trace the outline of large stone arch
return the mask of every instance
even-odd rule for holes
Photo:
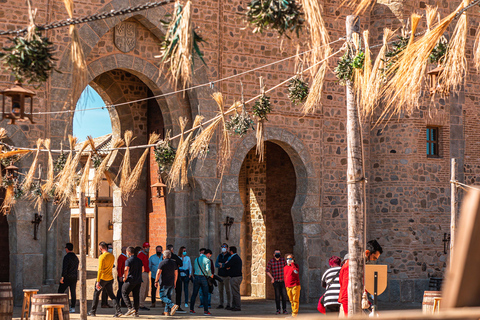
[[[265,131],[265,140],[270,141],[278,145],[287,153],[295,168],[296,182],[296,195],[291,211],[292,218],[294,225],[294,233],[295,243],[294,252],[295,256],[300,257],[299,262],[302,273],[302,290],[306,290],[304,297],[309,298],[309,277],[310,267],[307,257],[312,254],[309,249],[310,242],[307,240],[312,236],[317,236],[323,232],[321,226],[320,191],[319,180],[307,147],[303,143],[297,136],[288,130],[268,126]],[[223,179],[222,208],[223,213],[222,222],[227,216],[235,218],[235,224],[231,232],[232,242],[239,243],[240,235],[240,225],[244,211],[244,206],[240,196],[239,183],[239,174],[244,160],[249,151],[256,146],[255,134],[251,133],[240,142],[233,153],[230,165]],[[317,252],[312,255],[319,255]]]

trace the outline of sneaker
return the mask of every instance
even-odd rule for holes
[[[151,308],[155,308],[155,303],[152,303],[150,307]]]
[[[177,309],[176,313],[185,314],[188,312],[183,310],[184,309],[178,308],[178,311]]]
[[[276,311],[276,315],[282,314],[281,313],[279,309],[278,308]]]
[[[163,315],[165,316],[169,316],[169,313],[168,312],[164,312]]]
[[[104,304],[106,305],[101,305],[101,308],[112,308],[114,307],[108,304]]]
[[[140,307],[139,310],[150,311],[150,309],[149,308],[144,306],[145,307]]]
[[[189,308],[189,307],[188,303],[185,303],[185,308]]]
[[[89,311],[87,315],[90,316],[95,317],[96,316],[96,312],[92,311]]]
[[[203,308],[203,304],[201,305],[199,305],[198,308]]]
[[[118,318],[122,316],[123,314],[120,312],[116,312],[113,317]]]
[[[170,315],[173,316],[179,307],[179,306],[175,304],[176,305],[173,305],[172,309],[171,307]]]
[[[211,313],[207,311],[205,313],[204,311],[204,316],[211,316]]]
[[[130,316],[134,314],[135,313],[135,309],[134,308],[130,308],[125,314],[125,316]]]
[[[184,311],[179,305],[177,311],[177,312],[181,312]]]
[[[135,312],[134,317],[139,317],[139,313],[137,312]]]
[[[75,308],[70,308],[69,311],[71,313],[75,313]]]
[[[287,310],[285,310],[287,309],[283,310],[283,314],[288,314]]]
[[[191,314],[195,314],[196,312],[194,310],[190,310],[189,314],[190,313]]]
[[[220,305],[216,308],[218,309],[222,309],[225,307],[222,305]]]
[[[225,310],[230,310],[231,308],[231,307],[227,305],[225,308]]]

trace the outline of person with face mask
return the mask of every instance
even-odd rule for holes
[[[149,250],[150,246],[148,242],[143,243],[143,249],[138,253],[137,257],[141,260],[142,260],[143,265],[142,280],[143,281],[141,286],[140,293],[140,310],[144,310],[147,311],[151,310],[149,308],[145,306],[145,301],[148,294],[149,283],[150,279],[148,273],[149,275],[150,270],[149,265]]]
[[[288,314],[286,305],[287,301],[287,294],[285,286],[284,277],[284,268],[286,265],[286,260],[281,256],[281,252],[278,249],[274,251],[274,257],[267,263],[266,273],[270,278],[274,288],[275,293],[276,315],[281,314],[281,310],[283,310],[283,314]],[[280,309],[280,299],[282,302],[282,309]]]
[[[219,281],[218,285],[219,293],[219,305],[216,309],[220,309],[224,308],[224,291],[226,295],[226,302],[225,309],[230,310],[231,301],[230,282],[230,278],[224,265],[227,261],[231,254],[228,251],[228,245],[224,242],[221,247],[221,253],[217,257],[215,265],[218,271],[218,275],[224,282]]]
[[[151,272],[151,308],[155,308],[156,300],[157,293],[158,289],[155,285],[155,279],[159,263],[163,260],[163,247],[161,246],[157,246],[156,249],[156,254],[149,257],[149,268]]]
[[[286,261],[287,265],[284,268],[284,280],[287,292],[291,305],[292,313],[292,317],[296,317],[298,313],[299,307],[300,292],[301,290],[299,274],[299,265],[295,263],[293,254],[286,254]]]
[[[193,273],[191,261],[190,257],[187,255],[187,251],[185,247],[181,246],[178,252],[178,255],[182,261],[182,267],[179,268],[180,281],[180,285],[183,285],[184,296],[185,300],[185,308],[189,307],[188,303],[189,283]],[[181,306],[181,301],[178,301],[177,304]],[[176,289],[180,290],[178,286],[178,284]]]

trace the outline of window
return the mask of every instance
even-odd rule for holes
[[[427,157],[439,157],[439,128],[437,127],[427,127],[426,134],[427,145],[426,148],[427,153]]]

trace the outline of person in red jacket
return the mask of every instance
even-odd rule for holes
[[[342,304],[343,310],[346,316],[348,313],[348,294],[349,272],[349,258],[347,253],[344,259],[341,270],[339,275],[340,285],[340,290],[338,302]],[[365,259],[366,263],[375,263],[383,252],[383,250],[379,243],[375,240],[370,240],[372,241],[367,242],[365,255]]]
[[[299,266],[294,262],[294,258],[293,254],[286,254],[286,261],[287,265],[284,268],[284,280],[288,296],[291,303],[292,317],[296,317],[298,313],[299,307],[300,291],[301,289],[299,275]]]
[[[122,297],[122,294],[123,278],[125,267],[125,262],[127,259],[126,251],[127,247],[123,246],[125,247],[122,247],[122,253],[118,256],[117,263],[117,273],[118,289],[116,297],[117,301],[117,303],[122,304],[120,305],[125,306],[125,304]]]

